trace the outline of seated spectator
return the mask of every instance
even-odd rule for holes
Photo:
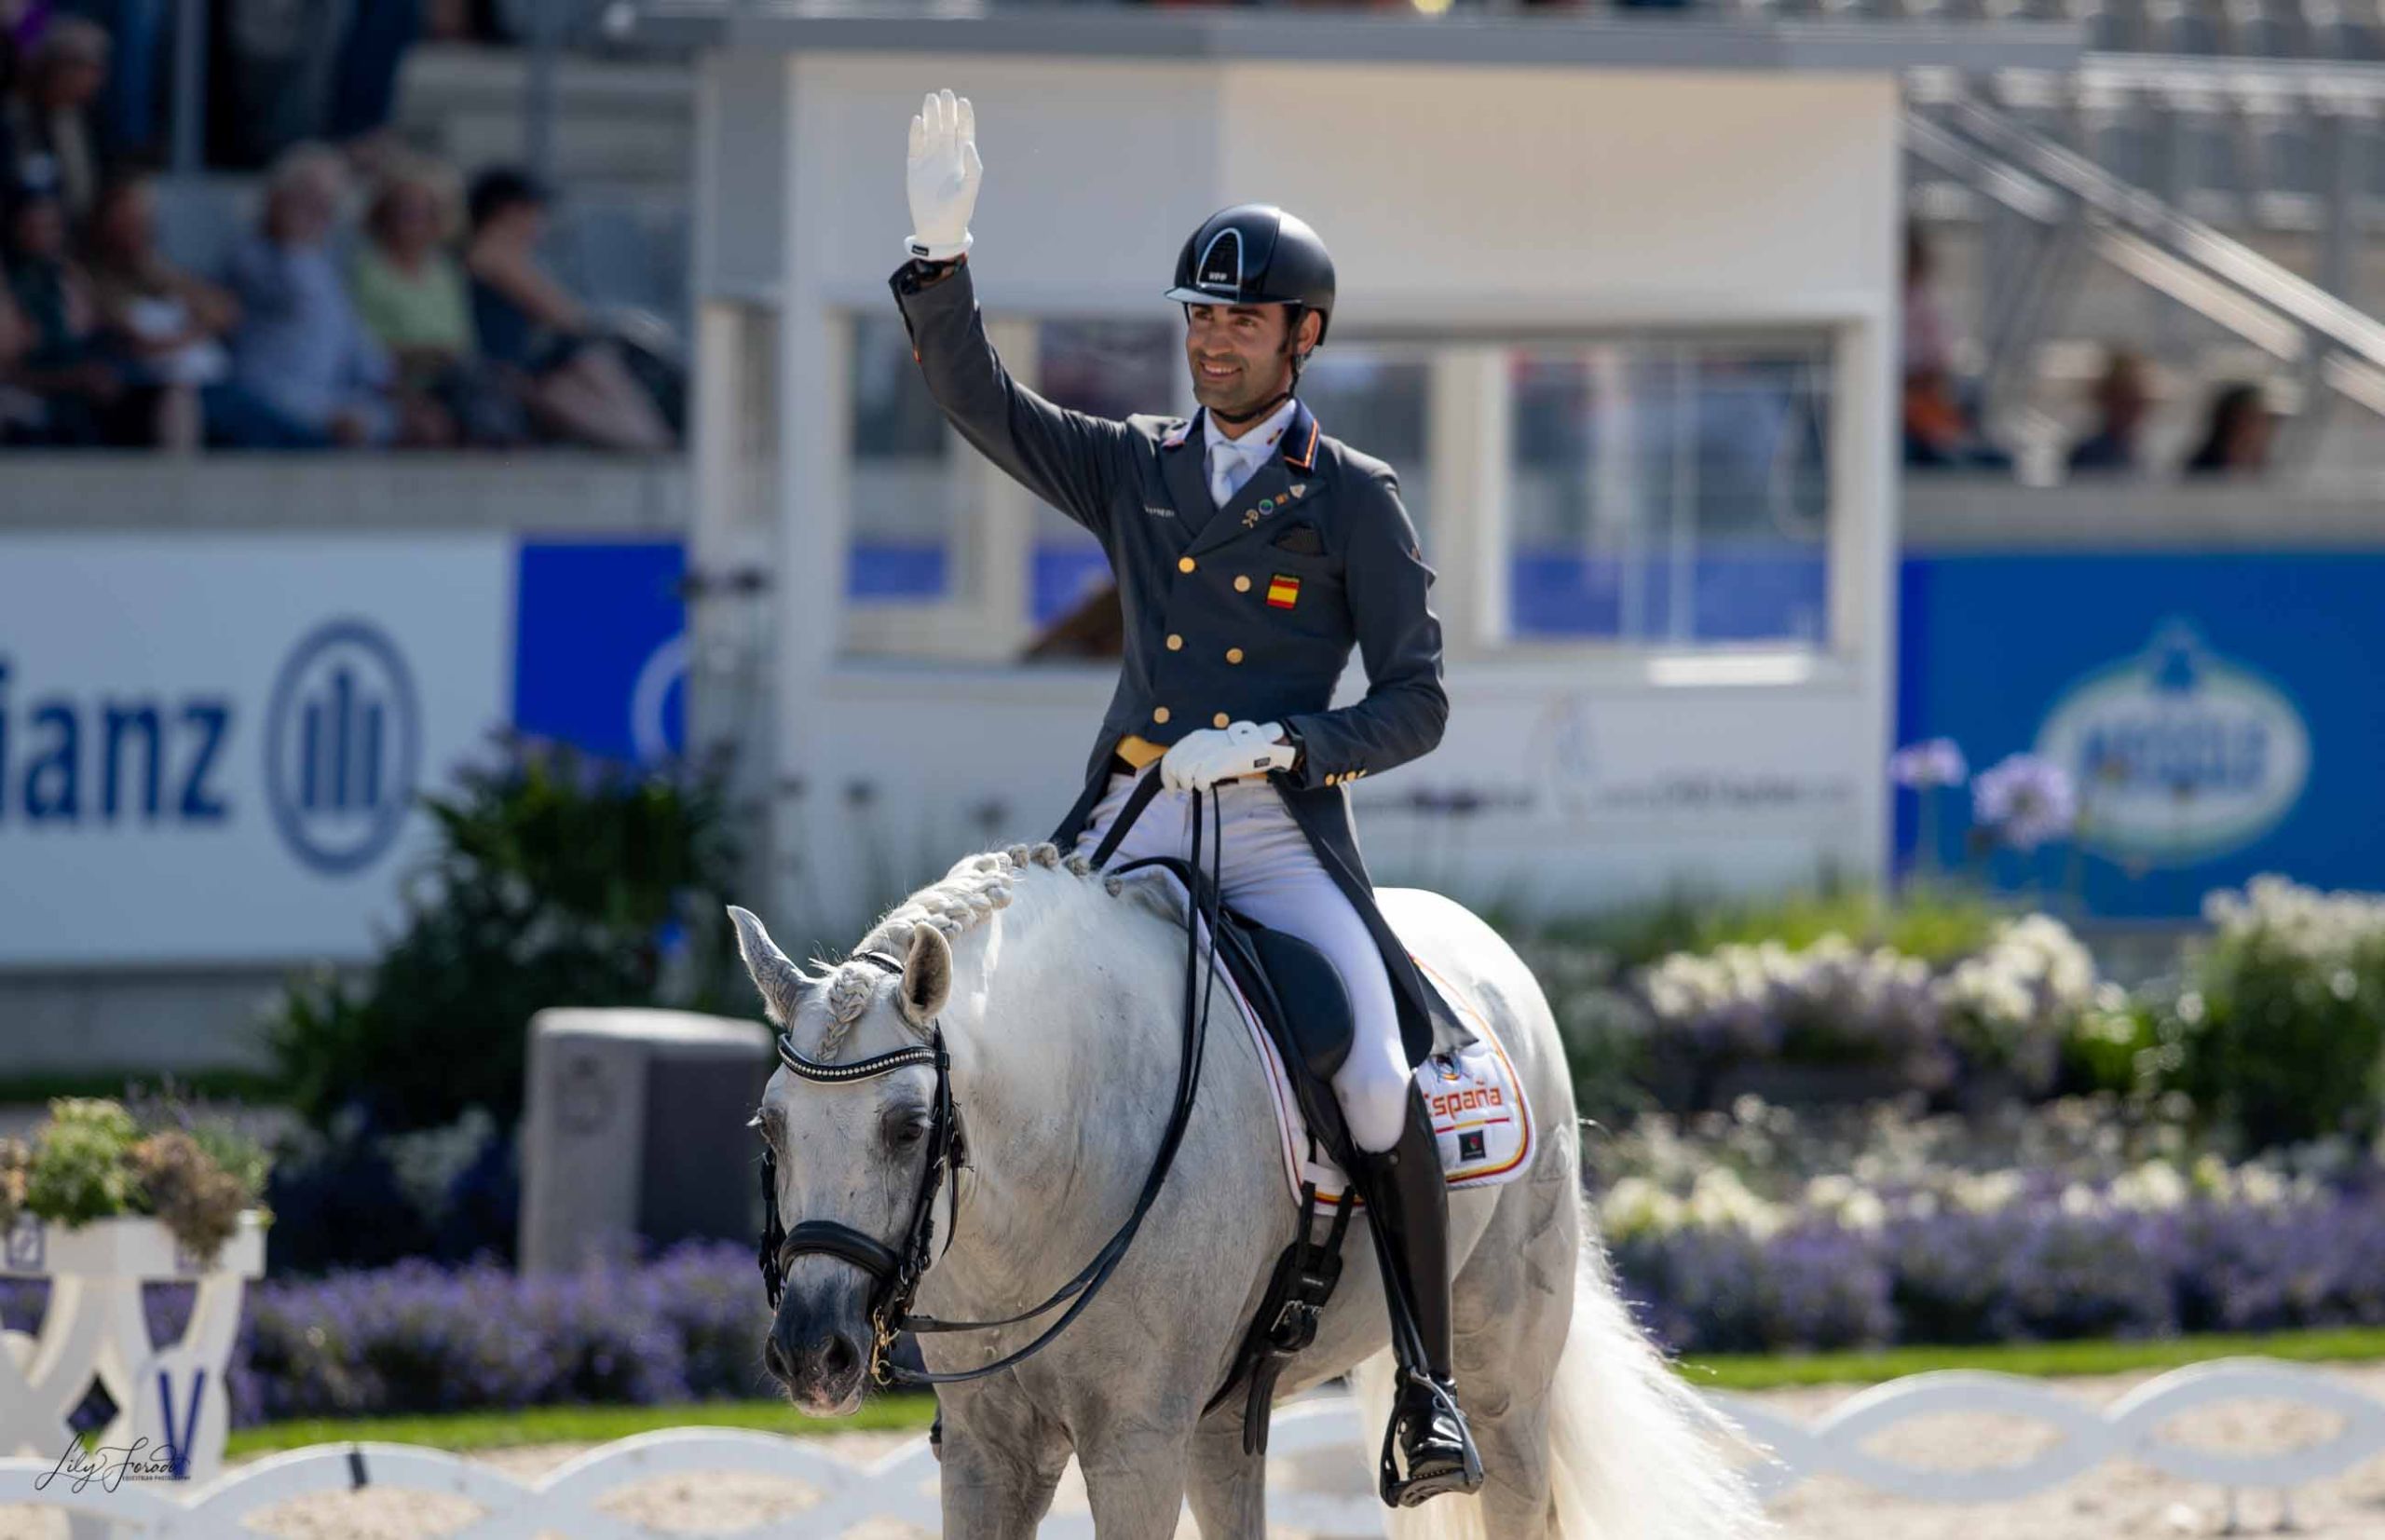
[[[2130,350],[2114,348],[2094,390],[2098,424],[2095,431],[2071,448],[2067,463],[2069,473],[2133,472],[2143,469],[2138,436],[2150,402],[2144,359]]]
[[[1904,236],[1900,346],[1901,361],[1901,416],[1904,463],[1908,468],[1992,470],[2009,470],[2010,457],[1985,441],[1973,410],[1959,391],[1956,375],[1954,332],[1933,283],[1936,260],[1919,222],[1908,221]]]
[[[201,441],[217,447],[284,447],[305,443],[307,434],[231,378],[230,356],[223,341],[238,324],[239,307],[227,292],[175,266],[157,249],[155,185],[145,174],[113,182],[100,196],[89,236],[91,288],[100,323],[110,350],[129,382],[157,392],[157,413],[150,441],[178,452],[196,448]]]
[[[464,273],[446,245],[456,233],[454,189],[436,167],[408,158],[393,160],[375,192],[350,269],[351,291],[361,320],[395,360],[409,442],[449,445],[462,437],[480,443],[510,444],[526,438],[527,426],[517,400],[477,358]]]
[[[2010,457],[1980,436],[1971,415],[1960,399],[1952,377],[1943,371],[1932,370],[1906,375],[1900,398],[1904,462],[1908,468],[2001,471],[2010,469]]]
[[[33,346],[33,332],[5,283],[0,283],[0,445],[12,445],[37,442],[43,416],[40,399],[16,383],[19,366]],[[6,38],[0,36],[0,48],[5,48]]]
[[[58,192],[71,223],[85,221],[93,207],[104,170],[98,137],[92,126],[93,103],[106,82],[111,47],[108,34],[96,23],[77,16],[53,16],[23,59],[17,86],[0,100],[0,169],[12,178],[23,176],[35,162],[46,162],[53,170]]]
[[[484,357],[518,374],[534,417],[556,436],[598,447],[651,452],[672,448],[675,438],[652,398],[631,373],[613,342],[593,334],[584,307],[545,270],[535,254],[546,225],[546,194],[533,180],[517,171],[497,169],[477,178],[468,200],[471,232],[466,254],[475,327]]]
[[[18,442],[57,446],[89,446],[139,439],[139,404],[129,400],[128,381],[100,353],[95,308],[86,276],[68,255],[66,213],[53,182],[34,181],[18,184],[8,207],[6,249],[7,289],[25,334],[7,381],[37,403],[37,409],[11,433]]]
[[[2267,470],[2276,417],[2267,407],[2262,388],[2256,384],[2240,382],[2222,386],[2214,395],[2202,441],[2182,469],[2187,476],[2257,476]]]
[[[358,318],[338,273],[329,242],[346,180],[337,154],[319,145],[302,144],[284,154],[269,175],[261,227],[235,247],[227,279],[244,317],[233,339],[233,378],[294,425],[309,446],[386,444],[394,438],[399,421],[388,392],[395,375],[389,360]]]

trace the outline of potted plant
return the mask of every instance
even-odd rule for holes
[[[75,1445],[75,1414],[97,1403],[103,1424],[90,1457],[136,1474],[157,1470],[180,1479],[205,1479],[218,1467],[228,1424],[225,1382],[245,1282],[262,1275],[267,1213],[259,1205],[267,1162],[256,1140],[168,1100],[139,1116],[114,1100],[63,1098],[28,1141],[0,1141],[0,1275],[47,1280],[49,1298],[36,1337],[10,1332],[0,1355],[0,1453],[61,1459]],[[196,1285],[189,1322],[172,1342],[152,1344],[142,1293],[148,1281]]]

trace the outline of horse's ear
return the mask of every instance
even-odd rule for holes
[[[898,994],[898,1009],[906,1021],[924,1033],[946,1004],[951,990],[953,964],[949,944],[940,931],[933,924],[921,923],[913,925]]]
[[[805,993],[815,986],[775,945],[759,918],[743,907],[729,906],[727,911],[736,929],[740,952],[772,1022],[783,1028],[792,1025]]]

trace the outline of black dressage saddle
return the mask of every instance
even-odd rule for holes
[[[1182,882],[1198,908],[1219,915],[1214,950],[1281,1056],[1311,1136],[1318,1150],[1345,1170],[1350,1150],[1346,1126],[1330,1083],[1353,1047],[1355,1024],[1349,995],[1337,968],[1318,947],[1288,933],[1266,927],[1221,903],[1209,907],[1208,877],[1179,857],[1153,856],[1121,864],[1110,871],[1122,876],[1146,866],[1163,867]]]

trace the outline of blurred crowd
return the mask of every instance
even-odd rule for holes
[[[509,447],[546,442],[643,453],[672,448],[683,426],[685,379],[667,339],[596,311],[562,283],[538,255],[552,198],[535,179],[512,168],[486,169],[470,182],[370,132],[339,147],[302,141],[280,151],[265,173],[256,219],[211,272],[177,265],[161,242],[158,184],[101,120],[116,53],[109,33],[88,17],[20,10],[0,41],[0,445],[269,449]]]
[[[1957,336],[1935,283],[1933,257],[1927,237],[1917,225],[1907,226],[1903,269],[1901,414],[1904,463],[1909,469],[2010,472],[2012,456],[1990,440],[1981,425],[1978,398],[1958,374],[1956,361]],[[2085,426],[2061,457],[2068,477],[2150,477],[2159,473],[2146,446],[2146,429],[2156,400],[2151,363],[2136,350],[2117,347],[2107,349],[2101,369],[2087,391]],[[2186,478],[2258,477],[2269,470],[2277,417],[2258,382],[2227,381],[2212,386],[2191,449],[2176,463],[2175,473]]]

